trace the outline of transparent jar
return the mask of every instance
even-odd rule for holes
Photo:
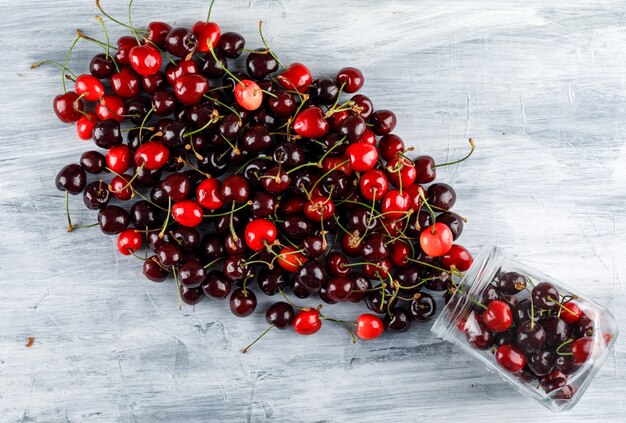
[[[618,332],[614,317],[607,309],[566,285],[536,270],[505,257],[497,247],[486,246],[481,251],[435,322],[431,330],[441,338],[453,343],[484,364],[487,369],[496,373],[521,393],[554,411],[568,410],[575,405],[615,344]]]

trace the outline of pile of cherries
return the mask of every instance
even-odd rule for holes
[[[567,381],[589,360],[604,350],[610,339],[610,334],[597,334],[593,318],[583,313],[584,304],[575,296],[562,293],[550,282],[534,283],[529,277],[514,271],[500,272],[482,292],[481,298],[471,300],[473,304],[471,312],[456,325],[475,349],[490,350],[495,356],[496,362],[504,369],[517,375],[523,382],[536,384],[537,388],[542,387],[546,394],[558,390],[554,395],[555,399],[569,400],[576,391],[576,385]],[[452,301],[461,300],[465,295],[459,288],[459,296]]]
[[[159,283],[171,276],[175,280],[181,302],[193,305],[205,298],[228,299],[232,313],[242,318],[256,311],[258,291],[269,296],[281,295],[284,301],[275,302],[265,312],[270,328],[291,328],[305,336],[319,331],[323,320],[335,321],[365,340],[377,337],[386,329],[405,332],[413,321],[426,321],[435,315],[436,300],[422,289],[452,293],[454,272],[468,270],[473,258],[465,248],[454,243],[463,230],[464,218],[450,211],[456,200],[455,190],[447,183],[434,183],[437,168],[465,160],[474,148],[463,159],[439,165],[428,155],[409,157],[412,151],[394,131],[397,117],[388,109],[375,109],[371,98],[357,93],[364,84],[363,74],[355,67],[342,68],[334,78],[314,78],[306,65],[299,63],[284,65],[266,43],[259,25],[264,47],[248,51],[243,35],[224,31],[208,18],[187,28],[152,21],[144,31],[134,28],[130,16],[128,25],[110,16],[96,3],[104,16],[131,30],[131,35],[118,38],[116,47],[111,45],[102,19],[106,41],[100,41],[79,31],[73,47],[80,41],[90,41],[105,50],[92,58],[88,73],[75,75],[66,68],[72,49],[61,66],[64,91],[53,100],[54,111],[62,122],[75,124],[80,139],[93,141],[97,149],[84,152],[79,161],[62,168],[55,181],[58,189],[72,195],[82,194],[86,208],[98,211],[98,223],[103,233],[116,236],[119,253],[142,258],[144,276]],[[364,302],[372,313],[363,314],[353,323],[322,315],[320,307],[296,307],[285,294],[289,291],[299,299],[318,297],[323,303]],[[74,81],[74,91],[65,89],[66,80]],[[71,223],[68,205],[68,231],[80,226]]]

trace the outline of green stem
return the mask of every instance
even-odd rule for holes
[[[242,350],[242,353],[246,354],[248,350],[258,341],[264,336],[272,329],[274,328],[274,325],[270,325],[267,329],[252,342]]]
[[[455,161],[437,165],[435,165],[435,169],[436,167],[440,167],[457,164],[462,162],[469,158],[471,156],[475,149],[475,143],[473,139],[474,138],[469,138],[469,141],[471,148],[468,154],[464,157],[460,159]]]
[[[65,83],[66,78],[65,77],[65,69],[67,69],[67,64],[71,55],[72,51],[78,42],[80,40],[81,36],[77,36],[66,55],[65,59],[62,66],[62,71],[61,75],[62,79],[62,85],[64,93],[67,93],[67,91]]]
[[[261,19],[259,22],[259,33],[263,43],[266,49],[269,53],[277,62],[283,69],[287,69],[286,67],[278,58],[273,52],[270,48],[263,34],[262,27],[263,22]]]

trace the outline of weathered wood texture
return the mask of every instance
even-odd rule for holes
[[[343,329],[329,324],[313,338],[275,331],[245,356],[239,350],[265,327],[262,304],[255,316],[242,320],[231,316],[227,304],[207,300],[195,307],[178,311],[173,283],[153,284],[142,278],[138,261],[117,255],[113,239],[102,235],[97,228],[66,234],[62,194],[54,189],[53,178],[62,165],[77,159],[87,144],[77,140],[73,127],[59,124],[51,110],[51,98],[60,91],[59,71],[48,68],[30,71],[29,64],[44,58],[62,60],[77,27],[101,38],[92,1],[27,2],[7,0],[2,2],[0,35],[5,47],[0,62],[0,270],[0,420],[41,422],[336,421],[484,421],[497,417],[501,421],[624,421],[626,410],[626,349],[622,338],[582,401],[571,413],[555,416],[529,402],[454,348],[432,337],[429,324],[413,327],[410,332],[352,346]],[[366,75],[365,92],[378,108],[392,108],[400,118],[397,131],[410,145],[443,161],[465,154],[469,135],[478,140],[476,157],[461,166],[442,169],[440,180],[453,183],[459,195],[456,210],[470,218],[461,242],[474,251],[491,238],[508,252],[581,290],[610,307],[626,332],[626,302],[620,276],[626,273],[626,179],[626,21],[623,1],[562,1],[550,6],[536,0],[508,6],[501,2],[301,1],[221,1],[217,2],[213,14],[225,30],[237,30],[246,36],[250,48],[260,46],[256,21],[263,18],[269,42],[286,62],[296,60],[309,64],[314,73],[333,75],[342,65],[358,65]],[[137,1],[135,7],[135,23],[143,25],[155,18],[189,25],[204,16],[208,2]],[[81,72],[98,47],[79,43],[70,67]],[[72,198],[75,221],[93,222],[96,214],[81,210],[81,198]],[[126,1],[102,0],[112,15],[124,18]],[[354,317],[361,308],[350,304],[331,308],[337,316]],[[28,335],[36,338],[33,348],[25,348]],[[113,37],[123,33],[109,24]]]

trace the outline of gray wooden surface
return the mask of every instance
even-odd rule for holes
[[[328,324],[314,338],[274,331],[245,356],[239,350],[264,328],[264,299],[256,314],[245,320],[231,316],[227,304],[208,300],[179,312],[173,283],[153,284],[142,278],[138,261],[117,255],[113,239],[103,236],[97,228],[66,234],[62,194],[54,189],[53,179],[60,166],[75,161],[88,144],[78,141],[73,127],[60,124],[51,111],[51,100],[60,90],[59,73],[51,68],[29,71],[29,63],[45,58],[62,60],[77,27],[101,38],[92,1],[2,1],[0,33],[4,49],[0,62],[0,421],[6,422],[373,421],[491,421],[497,414],[500,421],[624,421],[626,410],[626,352],[623,337],[581,402],[570,413],[556,416],[529,402],[454,348],[434,338],[427,323],[401,335],[388,334],[372,342],[351,345],[342,328]],[[471,162],[442,171],[440,179],[453,184],[459,195],[456,210],[470,217],[461,241],[475,252],[489,238],[520,259],[568,283],[611,308],[626,333],[626,302],[620,276],[626,274],[626,140],[626,15],[623,1],[561,1],[550,7],[537,0],[508,6],[501,2],[301,1],[218,1],[213,14],[224,29],[244,33],[250,47],[258,47],[257,19],[265,20],[268,40],[284,61],[304,61],[317,74],[333,75],[342,65],[358,65],[367,76],[364,91],[379,108],[392,108],[400,118],[396,132],[415,148],[441,161],[465,154],[469,135],[476,139],[479,147]],[[156,18],[188,25],[204,16],[208,1],[135,1],[135,22],[142,25]],[[97,46],[80,43],[70,67],[82,72]],[[72,198],[75,221],[93,222],[96,214],[82,210],[81,198]],[[332,315],[354,318],[361,309],[351,304],[332,308]],[[111,13],[123,19],[127,1],[102,0]],[[29,335],[36,338],[32,348],[25,348]],[[123,31],[109,24],[115,37]]]

